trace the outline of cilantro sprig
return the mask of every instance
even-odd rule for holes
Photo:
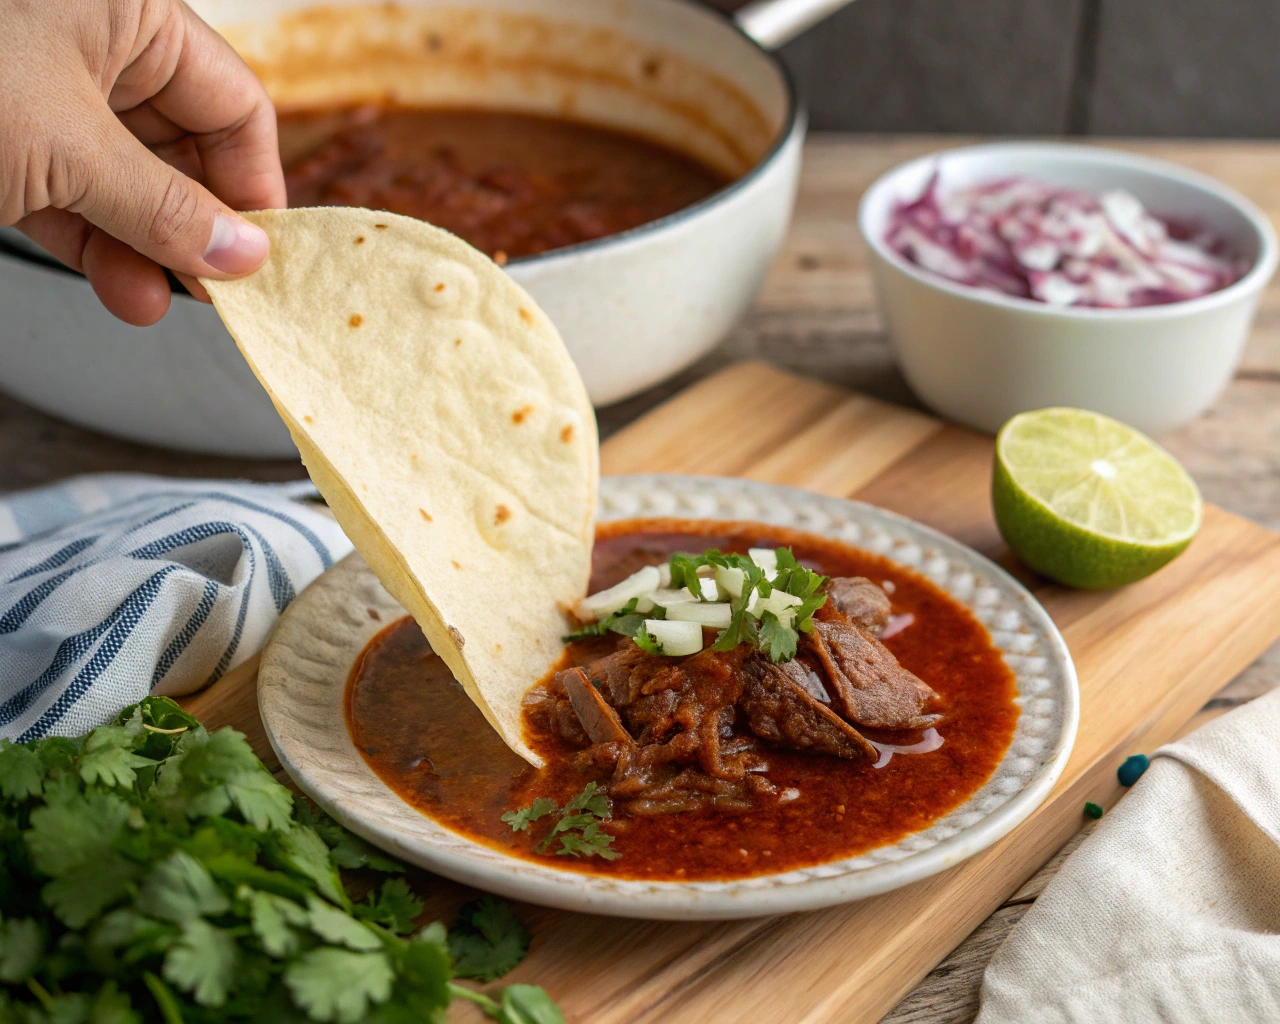
[[[594,622],[583,625],[580,629],[563,637],[563,642],[567,643],[605,635],[611,632],[634,638],[647,634],[644,625],[645,619],[665,619],[665,610],[658,606],[645,613],[636,612],[638,598],[632,598],[624,607]]]
[[[555,839],[560,838],[560,847],[554,852],[558,856],[599,856],[606,860],[616,860],[622,855],[610,848],[616,837],[600,829],[600,823],[611,815],[612,805],[606,793],[598,791],[598,782],[592,781],[561,809],[551,798],[539,797],[527,808],[505,812],[500,819],[511,826],[513,831],[525,831],[532,822],[558,812],[559,818],[534,849],[540,853],[547,853]]]
[[[457,984],[454,977],[496,977],[516,964],[528,947],[527,932],[496,900],[481,914],[465,911],[452,935],[440,923],[414,928],[424,906],[401,877],[387,879],[361,902],[352,902],[338,868],[364,868],[398,875],[404,867],[353,835],[273,780],[240,733],[227,729],[210,732],[166,698],[150,698],[123,711],[116,722],[76,739],[48,738],[20,745],[0,739],[0,1020],[8,1024],[207,1024],[241,1021],[395,1024],[442,1019],[452,998],[467,999],[504,1024],[564,1024],[553,1002],[537,986],[509,985],[497,1000]]]
[[[695,595],[700,593],[697,570],[705,566],[739,570],[743,576],[742,594],[729,598],[732,614],[729,626],[719,632],[711,649],[726,652],[744,643],[754,646],[776,663],[788,661],[795,657],[800,633],[813,631],[813,615],[827,600],[822,588],[828,578],[806,568],[798,562],[789,548],[780,547],[775,550],[777,570],[772,579],[767,578],[764,569],[746,555],[711,549],[700,555],[676,554],[670,560],[672,586],[687,586]],[[792,616],[790,623],[784,623],[774,611],[766,611],[758,618],[748,610],[753,596],[763,599],[769,598],[775,590],[800,600],[791,608]]]

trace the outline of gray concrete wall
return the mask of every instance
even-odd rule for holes
[[[944,131],[980,133],[1280,137],[1280,0],[858,0],[784,49],[783,56],[808,99],[815,129],[872,131]],[[732,7],[735,0],[717,0],[719,6]]]

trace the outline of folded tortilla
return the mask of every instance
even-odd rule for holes
[[[271,257],[259,272],[239,281],[203,281],[227,327],[293,435],[313,480],[348,535],[391,594],[414,616],[431,644],[504,740],[533,765],[542,763],[521,737],[521,699],[558,657],[570,607],[585,593],[589,575],[599,468],[597,428],[584,385],[554,326],[524,291],[489,259],[450,233],[406,217],[360,209],[318,208],[246,214],[271,237]]]

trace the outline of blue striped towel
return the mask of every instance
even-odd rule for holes
[[[352,549],[333,518],[297,500],[316,493],[310,482],[270,485],[214,480],[184,480],[129,474],[77,476],[52,486],[0,496],[0,736],[22,741],[49,735],[77,735],[111,719],[120,709],[150,693],[174,695],[192,692],[260,650],[280,612],[306,584]]]

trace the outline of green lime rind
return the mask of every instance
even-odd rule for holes
[[[1079,589],[1107,589],[1134,582],[1156,571],[1185,550],[1201,524],[1201,500],[1194,482],[1173,457],[1136,430],[1100,414],[1070,408],[1051,408],[1020,414],[1005,424],[997,438],[992,487],[993,508],[1001,535],[1026,566],[1053,580]]]
[[[992,500],[997,525],[1004,540],[1025,565],[1041,575],[1068,586],[1080,589],[1111,589],[1142,579],[1169,563],[1190,544],[1192,536],[1169,545],[1157,546],[1127,543],[1104,537],[1058,517],[1045,506],[1018,487],[1006,469],[997,461],[993,475]]]

